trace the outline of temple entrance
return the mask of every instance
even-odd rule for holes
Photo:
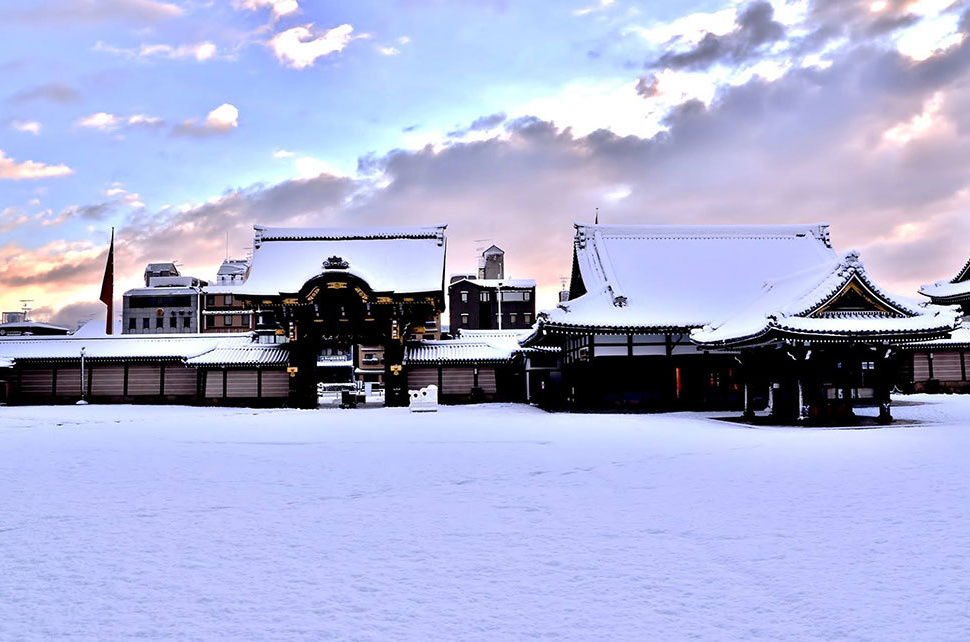
[[[303,408],[318,407],[320,393],[356,390],[355,368],[360,346],[380,346],[383,350],[383,387],[385,404],[391,406],[407,406],[408,398],[403,364],[405,340],[413,333],[422,333],[426,324],[440,312],[442,298],[429,293],[425,296],[406,296],[376,292],[360,277],[334,269],[308,280],[298,292],[282,296],[280,302],[259,303],[257,334],[286,337],[290,348],[290,397],[292,405]]]

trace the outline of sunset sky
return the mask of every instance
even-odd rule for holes
[[[858,249],[875,280],[902,294],[914,295],[918,284],[952,277],[970,256],[970,0],[830,0],[768,1],[487,0],[30,0],[0,4],[0,309],[19,309],[19,299],[34,299],[35,317],[71,325],[104,309],[97,301],[110,228],[116,226],[116,294],[139,283],[146,261],[178,260],[183,273],[211,280],[224,256],[227,231],[231,257],[245,257],[254,225],[359,226],[449,223],[448,272],[473,270],[475,248],[487,239],[505,249],[508,275],[540,281],[539,306],[552,306],[559,277],[569,273],[573,221],[591,221],[598,206],[602,223],[830,223],[836,250]]]

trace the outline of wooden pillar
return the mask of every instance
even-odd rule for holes
[[[384,344],[385,380],[385,405],[389,407],[404,407],[408,405],[409,399],[406,383],[406,378],[403,367],[404,345],[400,340],[392,338]]]
[[[750,390],[750,383],[746,379],[743,385],[744,401],[744,405],[743,416],[746,420],[750,420],[754,419],[754,412],[751,407]]]

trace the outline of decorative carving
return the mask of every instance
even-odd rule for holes
[[[615,296],[613,299],[613,305],[616,307],[625,307],[627,304],[627,297],[620,295],[622,296]]]
[[[323,269],[348,269],[350,264],[339,256],[330,256],[323,264]]]

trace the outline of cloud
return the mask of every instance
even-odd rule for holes
[[[94,275],[103,270],[106,248],[87,241],[77,241],[55,240],[33,250],[11,243],[0,247],[0,282],[7,288],[45,285],[63,288],[73,285],[81,285],[94,280]]]
[[[325,31],[319,35],[313,31],[313,23],[302,26],[294,27],[275,35],[269,43],[279,61],[285,65],[299,70],[313,65],[318,58],[327,56],[341,51],[354,39],[369,37],[365,34],[352,37],[353,27],[347,23]]]
[[[494,129],[507,120],[507,115],[503,112],[480,117],[474,120],[469,126],[448,132],[448,136],[452,138],[461,138],[472,132],[483,132]]]
[[[165,122],[162,118],[140,114],[135,114],[128,117],[126,123],[130,127],[138,127],[155,128],[164,126]]]
[[[312,157],[302,157],[294,160],[294,166],[299,177],[305,179],[315,178],[322,175],[340,177],[344,177],[347,175],[327,162],[323,160]]]
[[[281,149],[274,152],[273,157],[277,159],[289,158],[295,156],[294,152],[282,149]]]
[[[278,17],[295,13],[299,8],[298,0],[234,0],[234,7],[238,9],[244,9],[254,11],[264,7],[268,7],[272,9],[274,17]]]
[[[49,165],[29,160],[18,163],[6,156],[4,152],[0,149],[0,179],[16,180],[29,179],[35,179],[64,176],[75,173],[73,169],[64,164],[56,165]]]
[[[77,121],[78,126],[105,132],[111,132],[121,129],[157,129],[165,126],[165,120],[161,118],[142,114],[135,114],[128,116],[124,116],[103,112],[98,112],[82,118]]]
[[[714,64],[721,62],[737,65],[750,59],[757,55],[763,46],[781,40],[785,37],[785,26],[773,19],[774,9],[768,1],[758,1],[748,5],[738,16],[736,29],[724,35],[717,35],[708,31],[696,46],[686,52],[678,53],[668,52],[661,56],[652,66],[661,68],[682,69],[705,69]]]
[[[654,97],[660,94],[659,85],[659,81],[658,76],[654,75],[649,78],[643,77],[638,78],[635,88],[637,94],[645,99]]]
[[[400,50],[395,47],[391,46],[389,47],[378,47],[378,51],[381,55],[388,56],[394,56],[400,54]]]
[[[573,15],[582,16],[603,11],[614,4],[615,0],[599,0],[598,3],[584,8],[578,9],[573,11]]]
[[[123,118],[106,112],[98,112],[82,118],[77,121],[77,125],[81,127],[96,129],[100,131],[111,131],[117,128],[123,122]]]
[[[950,276],[966,261],[970,201],[970,43],[965,42],[922,62],[914,62],[891,47],[865,41],[833,52],[828,69],[793,67],[772,81],[757,76],[737,85],[721,87],[708,101],[687,100],[665,116],[666,129],[655,135],[622,135],[602,129],[586,133],[537,117],[504,119],[500,130],[479,138],[361,157],[356,178],[308,171],[314,177],[230,190],[201,204],[132,212],[118,234],[118,273],[136,281],[146,261],[161,257],[185,259],[187,274],[212,275],[224,255],[225,230],[235,238],[250,238],[253,223],[301,226],[382,225],[449,222],[449,271],[474,269],[475,239],[491,238],[505,249],[510,274],[539,279],[542,305],[551,305],[559,276],[569,274],[573,220],[591,220],[598,206],[601,222],[702,224],[830,222],[837,250],[858,247],[877,281],[911,295],[919,284]],[[62,288],[59,272],[48,270],[32,277],[37,287]],[[884,134],[904,124],[915,133],[902,143],[887,140]],[[95,297],[103,262],[83,273]],[[651,105],[638,98],[631,78],[626,90],[644,111]],[[23,288],[6,287],[1,295],[14,302]],[[485,115],[477,121],[495,124],[498,115]]]
[[[48,0],[28,9],[8,7],[0,10],[0,22],[5,21],[38,24],[59,24],[72,25],[80,23],[107,22],[128,22],[142,24],[151,24],[185,15],[184,10],[176,4],[157,0]]]
[[[203,123],[199,123],[193,119],[187,120],[173,129],[173,135],[203,137],[228,133],[238,126],[239,111],[233,104],[225,103],[210,111]]]
[[[80,93],[73,88],[67,85],[59,83],[50,83],[23,90],[10,96],[7,101],[14,104],[21,104],[36,101],[48,101],[61,104],[66,104],[79,102],[81,98]]]
[[[215,44],[207,41],[191,45],[174,46],[166,44],[144,44],[136,48],[120,48],[98,41],[92,50],[132,58],[149,59],[154,58],[177,59],[193,58],[200,63],[214,58],[217,54],[217,48]]]
[[[106,312],[106,306],[99,301],[86,301],[69,304],[58,309],[47,306],[36,308],[31,313],[31,318],[36,320],[61,326],[72,330],[87,321],[99,319],[103,322]]]
[[[42,128],[41,122],[33,121],[14,120],[10,122],[10,126],[17,131],[39,135]]]

